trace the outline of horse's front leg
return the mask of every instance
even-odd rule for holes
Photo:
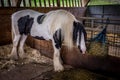
[[[62,43],[62,38],[61,40],[62,35],[61,34],[61,30],[57,30],[53,35],[53,39],[52,40],[54,51],[53,58],[54,70],[59,72],[64,70],[64,68],[62,64],[61,56],[60,55],[60,51]]]
[[[64,69],[64,68],[62,64],[62,61],[60,55],[60,49],[57,49],[55,46],[54,49],[53,60],[54,70],[58,72],[65,70]]]

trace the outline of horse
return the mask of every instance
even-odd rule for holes
[[[28,35],[32,36],[34,38],[42,40],[50,40],[52,41],[53,49],[54,49],[53,60],[54,71],[58,71],[59,72],[64,70],[64,69],[60,55],[60,51],[63,44],[67,46],[69,48],[67,49],[72,49],[73,46],[77,46],[82,53],[85,54],[86,50],[86,43],[85,45],[86,37],[86,32],[84,28],[84,27],[80,21],[76,19],[74,15],[68,11],[60,9],[58,10],[54,10],[47,13],[42,13],[29,9],[25,9],[27,10],[21,10],[16,12],[11,15],[12,28],[11,29],[12,35],[13,41],[12,39],[13,45],[13,47],[10,56],[11,60],[12,59],[24,58],[24,53],[25,53],[23,48]],[[18,54],[18,50],[19,48],[19,52]]]

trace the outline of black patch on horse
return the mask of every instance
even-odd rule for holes
[[[34,21],[34,18],[33,18],[28,15],[21,17],[18,21],[18,28],[21,35],[24,34],[26,35],[30,33],[31,28]]]
[[[61,48],[62,42],[62,38],[60,37],[62,37],[61,33],[61,29],[58,30],[54,33],[53,38],[55,43],[55,47],[58,49]]]
[[[37,36],[33,37],[40,40],[45,40],[44,37],[40,36],[42,37]]]
[[[87,36],[86,31],[84,28],[84,26],[79,22],[75,22],[74,20],[73,26],[74,24],[73,33],[73,40],[76,44],[78,33],[79,35],[79,44],[80,42],[81,38],[81,34],[82,32],[86,41]]]
[[[37,22],[40,24],[42,24],[43,21],[46,16],[47,15],[39,15],[37,19]]]

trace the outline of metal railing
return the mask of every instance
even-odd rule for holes
[[[120,20],[120,19],[110,19],[109,18],[110,22],[107,27],[107,38],[108,50],[109,48],[108,53],[110,55],[120,57],[120,22],[119,24]],[[87,31],[87,36],[88,34],[87,38],[88,36],[88,41],[92,38],[97,34],[102,31],[103,27],[104,28],[106,24],[105,22],[107,18],[101,18],[87,17],[81,17],[80,19],[84,20],[85,27]]]

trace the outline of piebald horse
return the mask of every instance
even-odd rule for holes
[[[45,40],[51,40],[54,50],[53,60],[54,70],[57,71],[63,71],[64,69],[60,55],[60,50],[63,43],[70,49],[74,46],[77,46],[80,50],[84,54],[86,50],[85,39],[86,41],[86,32],[83,25],[82,26],[81,22],[76,19],[74,15],[73,15],[69,12],[65,10],[57,10],[51,11],[47,13],[42,13],[32,10],[26,9],[28,10],[21,10],[16,12],[12,14],[11,18],[12,24],[12,34],[14,35],[13,38],[13,47],[10,56],[10,58],[14,59],[23,58],[24,56],[24,49],[23,49],[25,41],[28,35],[30,35],[35,38]],[[16,48],[19,48],[19,55],[18,53],[18,49]]]

